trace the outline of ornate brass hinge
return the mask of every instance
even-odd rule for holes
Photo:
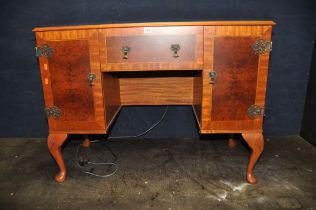
[[[263,39],[258,39],[252,46],[253,49],[256,55],[258,55],[266,53],[272,51],[272,43],[271,41],[267,41]]]
[[[255,105],[251,105],[248,109],[247,112],[249,117],[253,119],[259,117],[264,116],[265,108],[262,106]]]
[[[62,112],[57,106],[53,106],[49,108],[46,108],[45,110],[47,117],[53,117],[54,119],[58,119],[62,114]]]
[[[95,85],[94,84],[94,80],[96,79],[96,75],[93,73],[89,73],[88,76],[88,84],[91,86]]]
[[[43,56],[49,58],[53,55],[53,50],[50,46],[49,44],[45,44],[41,47],[35,47],[36,52],[36,56],[38,57]]]

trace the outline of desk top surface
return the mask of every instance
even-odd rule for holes
[[[127,23],[109,24],[87,25],[65,26],[43,27],[39,27],[35,28],[32,30],[33,32],[50,31],[71,30],[93,29],[112,28],[119,28],[140,27],[149,27],[170,26],[233,26],[254,25],[258,26],[267,25],[275,25],[276,23],[272,21],[250,21],[244,20],[246,21],[205,21],[183,22],[158,22],[136,23]]]

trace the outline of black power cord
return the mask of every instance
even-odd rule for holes
[[[76,164],[80,171],[86,174],[87,174],[98,177],[105,178],[109,177],[115,174],[118,168],[118,165],[114,162],[118,159],[117,157],[109,147],[107,147],[107,148],[115,159],[115,161],[113,162],[96,162],[90,161],[88,157],[86,157],[85,152],[82,158],[78,156],[80,148],[82,148],[82,144],[81,144],[76,147],[75,157],[76,159]],[[100,165],[112,167],[113,166],[115,167],[114,171],[108,174],[102,175],[103,174],[98,174],[93,172],[95,168],[96,167],[91,168],[90,170],[86,170],[86,167],[83,166],[92,166],[90,165],[96,166],[100,166]],[[93,140],[95,141],[91,141],[91,143],[99,142],[102,140]]]
[[[108,137],[108,139],[114,139],[129,138],[138,138],[145,135],[146,134],[152,130],[156,127],[162,122],[166,115],[168,111],[169,107],[170,106],[167,106],[161,118],[155,123],[146,130],[139,134],[135,135],[126,136],[122,136]]]
[[[81,144],[77,146],[75,154],[76,162],[76,164],[80,171],[86,174],[98,177],[105,178],[109,177],[115,174],[118,169],[118,165],[114,162],[94,162],[90,161],[88,157],[83,156],[81,160],[78,155],[79,151],[79,148],[82,148],[82,144]],[[161,118],[155,123],[146,130],[141,133],[136,135],[126,136],[122,136],[108,137],[108,139],[113,139],[132,138],[138,138],[145,135],[159,125],[163,120],[168,112],[169,106],[167,106]],[[93,172],[95,168],[90,169],[89,171],[85,170],[84,166],[90,166],[88,165],[98,166],[102,165],[113,166],[116,168],[113,172],[104,175],[95,173]],[[119,159],[117,157],[109,147],[107,147],[107,148],[115,159],[115,160]],[[90,142],[93,143],[101,141],[102,140],[94,140]]]

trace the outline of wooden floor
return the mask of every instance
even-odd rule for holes
[[[64,151],[66,164],[68,168],[68,176],[66,182],[60,184],[54,183],[53,176],[57,171],[57,167],[48,153],[45,139],[1,139],[0,156],[0,209],[137,209],[243,209],[316,209],[316,149],[298,136],[280,137],[266,139],[266,147],[262,157],[257,166],[255,172],[259,177],[259,183],[255,185],[246,184],[244,179],[248,150],[240,141],[235,149],[228,149],[224,136],[212,136],[210,140],[182,139],[163,139],[149,140],[145,139],[133,140],[122,139],[97,142],[93,144],[91,148],[79,152],[79,157],[86,155],[90,161],[102,161],[112,162],[114,158],[108,149],[112,150],[117,157],[118,171],[113,176],[104,179],[91,176],[81,173],[75,165],[75,151],[81,141],[70,140],[65,146]],[[112,168],[96,168],[94,172],[110,173]]]

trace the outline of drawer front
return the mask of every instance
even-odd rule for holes
[[[203,27],[183,26],[185,27],[146,27],[111,29],[106,29],[100,30],[100,47],[102,71],[131,70],[162,70],[179,69],[183,70],[188,69],[202,69],[203,65]]]

